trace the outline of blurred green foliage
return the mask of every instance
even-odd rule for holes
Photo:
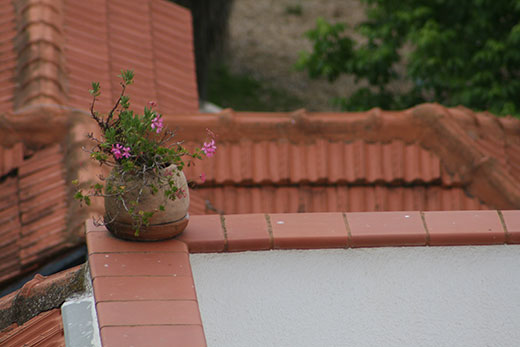
[[[232,73],[224,64],[210,67],[208,90],[208,100],[224,108],[231,108],[237,111],[292,111],[302,107],[302,102],[299,98],[280,88],[275,87],[260,81],[248,75],[238,74]]]
[[[359,89],[349,98],[335,100],[346,110],[364,110],[374,107],[389,109],[407,108],[422,102],[438,102],[447,106],[463,105],[478,110],[487,110],[500,115],[511,114],[520,116],[520,0],[482,0],[466,1],[444,0],[360,0],[367,5],[366,14],[368,18],[354,29],[365,38],[359,42],[345,34],[346,24],[332,24],[321,18],[317,20],[316,27],[305,34],[314,43],[312,52],[301,52],[296,67],[307,71],[312,78],[325,77],[332,82],[343,74],[355,75],[356,82],[363,80],[368,82],[369,87]],[[394,92],[388,85],[396,80],[410,87],[406,91]],[[396,71],[398,64],[405,67],[405,73]]]

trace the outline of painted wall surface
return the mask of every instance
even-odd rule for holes
[[[207,342],[209,347],[258,346],[400,346],[520,346],[520,246],[480,246],[476,247],[437,247],[375,248],[336,250],[278,251],[208,254],[191,254],[190,258]]]

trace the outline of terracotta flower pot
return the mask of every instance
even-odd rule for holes
[[[164,211],[156,211],[151,218],[148,226],[141,226],[138,237],[135,233],[135,229],[132,225],[133,220],[131,216],[126,210],[122,201],[116,197],[105,197],[105,222],[109,231],[116,237],[129,240],[144,241],[153,241],[169,239],[182,233],[189,221],[188,209],[189,205],[189,194],[187,182],[183,172],[178,172],[174,164],[160,171],[162,178],[171,174],[181,193],[173,200],[166,198],[164,192],[169,188],[166,180],[159,182],[156,178],[146,177],[147,183],[142,191],[136,210],[151,211],[157,210],[160,205],[164,205]],[[130,201],[135,201],[139,193],[139,189],[142,184],[142,178],[138,181],[134,176],[116,177],[113,170],[111,174],[107,179],[107,183],[116,186],[125,186],[127,192],[123,195],[127,209]],[[158,192],[153,193],[149,187],[152,183],[158,188]]]

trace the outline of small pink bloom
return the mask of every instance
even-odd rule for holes
[[[206,176],[205,173],[201,173],[200,176],[201,181],[203,184],[206,180]]]
[[[185,191],[183,189],[179,189],[176,193],[176,197],[180,199],[181,198],[185,197],[186,195]]]
[[[122,152],[122,157],[129,158],[130,156],[130,147],[126,147],[122,148],[123,154]]]
[[[116,145],[112,145],[112,147],[111,151],[115,159],[121,159],[122,157],[121,151],[123,148],[123,146],[119,144],[114,144]]]
[[[152,108],[157,106],[157,103],[154,101],[149,101],[148,104],[149,107]]]
[[[161,117],[161,115],[156,115],[156,116],[152,121],[151,128],[156,130],[156,133],[158,133],[162,130],[163,126],[163,121]]]
[[[217,148],[214,140],[210,140],[212,141],[208,143],[204,142],[202,150],[205,154],[208,157],[212,157],[215,153]]]

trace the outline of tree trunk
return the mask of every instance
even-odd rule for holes
[[[194,41],[196,65],[197,80],[199,99],[205,100],[207,95],[207,82],[209,66],[212,59],[218,59],[224,47],[224,43],[227,38],[228,32],[228,21],[232,8],[233,0],[170,0],[191,10],[193,19]]]

